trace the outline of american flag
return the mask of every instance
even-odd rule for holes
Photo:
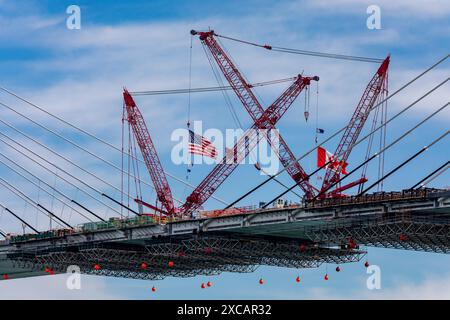
[[[205,156],[216,159],[218,153],[216,148],[212,143],[211,141],[207,139],[202,136],[195,133],[191,130],[189,130],[189,142],[188,149],[189,153],[194,154]]]

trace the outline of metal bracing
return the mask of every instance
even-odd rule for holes
[[[109,243],[105,244],[87,245],[43,249],[34,251],[20,251],[8,255],[9,259],[13,260],[17,267],[26,267],[35,270],[43,270],[48,267],[55,272],[66,272],[68,266],[75,265],[79,267],[82,273],[97,275],[155,280],[167,277],[191,277],[199,275],[215,275],[225,272],[245,273],[253,272],[261,265],[295,268],[312,268],[317,267],[324,263],[345,263],[359,261],[365,253],[364,251],[313,246],[305,246],[295,242],[291,243],[262,240],[224,238],[213,237],[207,238],[184,240],[173,243],[160,243],[129,247]]]
[[[430,216],[416,216],[408,214],[403,214],[392,217],[388,215],[380,215],[371,218],[363,217],[356,218],[351,221],[339,221],[319,227],[308,228],[304,231],[310,240],[320,243],[331,243],[343,246],[348,246],[350,239],[359,244],[369,246],[400,249],[442,253],[450,253],[450,225],[446,219]]]

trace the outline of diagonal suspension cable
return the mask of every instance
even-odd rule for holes
[[[379,130],[393,120],[411,108],[416,104],[445,84],[450,78],[448,78],[437,85],[423,95],[411,104],[401,110],[389,120],[384,122],[384,124],[380,126],[356,142],[355,141],[355,146],[365,140],[371,135]],[[391,98],[399,92],[407,87],[422,76],[447,59],[450,55],[448,55],[437,62],[429,68],[411,80],[381,101],[373,107],[374,109],[386,101]],[[233,206],[237,203],[244,199],[257,190],[262,187],[273,179],[273,177],[277,176],[284,172],[287,169],[283,168],[274,175],[268,178],[238,198],[225,208],[225,210]],[[319,144],[314,147],[304,154],[296,160],[299,161],[306,157],[316,150],[318,147],[322,146],[340,133],[346,129],[346,127],[343,127]],[[281,196],[285,195],[289,189],[294,189],[297,185],[293,185],[292,187],[283,192]],[[318,172],[320,170],[315,170],[314,174]],[[310,175],[304,178],[309,179]]]
[[[0,177],[0,185],[1,185],[29,204],[36,208],[39,211],[44,214],[51,219],[52,217],[56,219],[56,223],[60,225],[62,227],[64,227],[64,225],[69,226],[69,228],[73,228],[53,213],[48,210],[44,210],[45,208],[41,205],[36,202],[12,185],[12,184]]]
[[[427,179],[429,180],[424,181],[418,189],[423,188],[431,182],[440,176],[447,171],[450,167],[450,165],[447,165],[447,166],[438,172],[437,172],[432,176]],[[449,163],[448,161],[447,164]]]
[[[79,190],[92,199],[98,202],[104,206],[120,215],[120,212],[106,203],[82,189],[66,179],[62,177],[58,173],[54,172],[25,153],[4,140],[4,139],[0,138],[0,142],[2,142],[8,146],[32,161],[44,169],[67,183],[71,185],[78,190]],[[3,136],[17,145],[21,146],[21,147],[40,159],[66,174],[75,180],[89,188],[91,190],[103,196],[105,195],[102,192],[95,188],[91,186],[82,180],[74,176],[68,172],[64,170],[55,164],[52,163],[39,155],[28,148],[17,142],[0,132],[0,136]]]
[[[281,52],[295,54],[314,56],[318,57],[345,60],[349,60],[363,62],[379,63],[383,61],[383,59],[367,57],[339,54],[330,53],[315,51],[296,49],[276,46],[266,45],[268,44],[263,45],[248,41],[226,36],[214,33],[215,36],[237,42],[266,49],[268,50]]]
[[[212,71],[215,78],[220,87],[225,87],[222,80],[221,73],[218,68],[218,66],[214,63],[214,59],[211,52],[207,49],[204,43],[202,43],[202,47],[204,52],[206,56]],[[235,110],[230,98],[228,94],[225,90],[222,90],[222,94],[234,121],[236,126],[241,129],[243,129],[243,126]],[[288,189],[288,187],[278,179],[274,176],[274,181],[283,187],[283,188]],[[290,192],[299,197],[301,196],[298,193],[291,189]],[[261,168],[259,170],[268,176],[270,175]],[[226,52],[226,48],[221,44],[222,47]],[[228,55],[231,60],[231,56],[229,53]],[[296,77],[293,77],[292,80],[296,79]],[[251,152],[248,156],[251,157]],[[228,204],[227,208],[231,207]],[[244,78],[247,83],[248,81]],[[233,62],[235,65],[237,64]]]
[[[410,188],[411,190],[414,189],[419,186],[418,190],[419,189],[425,186],[428,183],[424,183],[426,180],[430,178],[437,173],[439,174],[435,176],[437,176],[441,174],[447,170],[450,166],[450,164],[449,166],[450,161],[447,161],[429,174],[422,179]],[[443,168],[442,172],[438,173]],[[445,167],[447,168],[444,168]]]
[[[203,92],[213,92],[227,90],[232,90],[231,86],[226,85],[222,85],[209,87],[191,88],[175,89],[157,90],[137,91],[133,91],[129,92],[132,96],[155,95],[178,94],[200,93]],[[259,87],[271,85],[284,83],[293,81],[296,78],[291,77],[289,78],[285,78],[276,80],[261,82],[253,83],[248,86],[255,87]]]
[[[442,58],[429,67],[418,75],[409,81],[375,105],[374,105],[372,109],[377,107],[390,99],[419,79],[442,63],[447,60],[450,56],[450,54],[448,54]],[[283,168],[274,175],[271,176],[259,184],[254,187],[227,206],[225,209],[227,209],[233,206],[269,182],[277,176],[283,173],[287,169]],[[317,149],[317,148],[322,146],[331,140],[346,129],[346,125],[344,127],[338,130],[319,144],[312,148],[297,159],[296,161],[300,161],[309,155]],[[426,93],[421,99],[425,98],[427,96],[436,90],[448,81],[450,78],[448,78]],[[404,112],[409,108],[407,107],[397,114],[396,117]],[[365,140],[368,136],[361,139],[359,141]],[[356,142],[356,144],[360,142]],[[306,177],[309,178],[309,176]]]
[[[36,179],[40,182],[39,184],[35,182],[28,178],[24,175],[0,159],[0,163],[26,180],[31,183],[39,189],[58,200],[59,202],[73,210],[86,219],[92,222],[92,220],[65,201],[46,190],[40,184],[41,183],[45,185],[52,190],[71,202],[74,202],[70,198],[60,191],[44,181],[21,166],[4,155],[0,153],[0,156],[12,163],[13,163],[27,173]],[[95,215],[98,219],[106,221],[100,217]]]
[[[450,130],[448,130],[443,134],[441,135],[430,143],[429,145],[425,146],[422,148],[417,152],[406,160],[383,176],[368,187],[359,193],[357,196],[362,196],[370,190],[375,186],[399,170],[407,164],[416,158],[424,152],[426,151],[441,140],[445,138],[450,132]]]
[[[408,130],[388,145],[383,148],[377,152],[375,152],[372,156],[368,158],[362,163],[356,167],[347,174],[323,190],[317,195],[312,199],[314,200],[324,194],[329,190],[340,183],[348,177],[359,169],[367,164],[374,159],[384,154],[385,151],[393,146],[399,142],[414,131],[423,124],[435,116],[440,112],[447,108],[450,103],[447,103],[439,108],[410,129]],[[381,128],[383,126],[380,126],[380,130]],[[375,131],[372,132],[375,133]]]
[[[125,173],[123,169],[104,158],[83,147],[74,141],[65,137],[57,132],[48,128],[42,124],[19,112],[5,103],[0,102],[0,106],[2,106],[7,109],[24,118],[36,125],[42,129],[54,135],[68,143],[85,152],[106,164],[119,171]],[[150,184],[144,181],[140,181],[142,182],[150,187],[155,187]],[[133,174],[132,177],[138,179]],[[124,192],[121,189],[120,192]]]
[[[42,143],[36,139],[32,137],[16,127],[5,121],[0,119],[0,123],[1,123],[23,136],[32,141],[41,147],[42,147],[53,154],[69,163],[98,180],[102,182],[108,186],[119,192],[121,192],[130,199],[135,199],[128,193],[124,192],[120,189],[105,180],[97,175],[86,169],[85,169],[78,164],[51,148]],[[181,201],[177,199],[173,199],[175,200],[181,203]]]
[[[11,210],[6,207],[2,204],[0,202],[0,207],[4,210],[11,214],[12,215],[18,220],[22,222],[23,224],[27,226],[36,233],[38,234],[41,233],[30,224],[23,219],[21,218]]]
[[[55,115],[43,108],[37,105],[15,93],[9,90],[2,86],[0,86],[0,89],[8,94],[13,96],[18,99],[30,106],[40,111],[64,124],[89,137],[119,152],[122,152],[122,150],[110,143],[103,139],[98,137],[84,129],[81,128],[65,120],[61,117]],[[178,182],[183,184],[193,189],[196,187],[189,183],[185,181],[166,171],[165,170],[165,174]],[[214,195],[210,197],[225,205],[228,203]],[[143,160],[132,155],[132,158],[142,163],[146,163]],[[138,180],[141,182],[150,187],[154,189],[154,186],[142,180]],[[85,150],[81,147],[83,151],[92,154],[92,152]],[[30,118],[26,119],[33,122],[36,122]],[[46,127],[42,126],[44,130],[48,131]],[[92,155],[97,158],[102,158],[96,155]],[[19,112],[13,109],[16,114]],[[25,116],[20,114],[23,117],[27,117]],[[54,132],[50,132],[54,134]]]
[[[450,103],[447,103],[435,111],[410,129],[408,130],[391,143],[383,148],[361,163],[347,174],[329,186],[314,197],[311,201],[314,201],[329,190],[350,176],[358,170],[374,159],[378,157],[383,154],[387,150],[392,147],[410,134],[414,131],[419,127],[445,109]],[[384,126],[391,121],[392,118],[386,122],[382,125],[381,125],[375,130],[369,134],[373,134]],[[269,204],[284,195],[284,194],[278,196],[268,203]]]

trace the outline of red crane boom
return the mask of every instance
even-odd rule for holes
[[[221,162],[214,167],[214,168],[188,197],[185,204],[180,208],[180,212],[188,214],[194,211],[206,201],[228,177],[238,165],[250,152],[258,143],[260,138],[257,129],[272,129],[274,125],[289,108],[305,87],[309,85],[311,80],[317,81],[319,77],[306,77],[298,76],[292,85],[268,108],[264,112],[256,121],[253,125],[239,140],[234,146],[232,150],[227,153]]]
[[[123,93],[124,101],[127,114],[127,120],[131,126],[135,137],[141,151],[143,158],[148,170],[156,191],[157,197],[166,210],[168,214],[174,214],[175,210],[173,200],[172,193],[159,158],[155,147],[149,133],[144,119],[138,107],[129,93],[125,88]]]
[[[347,126],[334,154],[337,163],[341,166],[347,161],[354,145],[379,95],[383,88],[385,83],[390,60],[390,56],[388,56],[382,63],[373,77],[370,81],[365,90],[348,125]],[[333,184],[339,181],[341,167],[337,168],[328,167],[324,177],[324,179],[321,190],[323,191],[328,189]],[[339,192],[349,188],[355,185],[355,183],[351,183],[346,186],[339,188]],[[336,192],[330,192],[330,196],[337,196]],[[367,179],[359,179],[360,183]]]
[[[231,59],[219,44],[214,37],[214,31],[202,32],[191,30],[191,35],[198,35],[203,44],[208,48],[225,77],[251,117],[256,125],[261,124],[258,120],[264,113],[263,108],[252,91],[251,86],[245,80]],[[289,148],[283,138],[279,134],[279,148],[276,152],[282,164],[288,173],[305,193],[306,197],[311,198],[317,190],[308,182],[307,174],[295,157],[293,153]],[[275,129],[274,123],[270,122],[264,123],[264,127],[258,127],[258,129]]]

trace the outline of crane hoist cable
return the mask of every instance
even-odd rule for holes
[[[209,63],[215,78],[220,88],[226,88],[223,83],[218,66],[215,65],[213,61],[214,59],[210,51],[206,49],[205,44],[202,43],[202,47],[204,51]],[[222,93],[236,126],[242,130],[243,126],[237,114],[229,96],[227,91],[225,89],[221,89]],[[283,187],[287,189],[288,187],[278,179],[274,177],[274,181]],[[262,172],[267,175],[270,175],[266,172],[259,166],[258,170]],[[223,49],[228,55],[231,60],[231,57],[226,50],[226,48],[221,44]],[[300,197],[300,195],[293,190],[290,190],[293,194]],[[245,76],[241,73],[247,83]],[[250,152],[249,156],[250,158],[252,154]],[[295,79],[294,77],[289,79]],[[231,88],[231,86],[228,87]]]
[[[123,198],[124,192],[124,143],[125,145],[124,138],[125,117],[125,103],[123,103],[122,105],[122,109],[121,130],[121,191],[120,202],[124,204],[124,196]],[[120,210],[120,216],[123,217],[123,207],[121,207]]]
[[[383,119],[384,109],[387,102],[380,104],[378,103],[386,98],[387,88],[387,73],[386,77],[381,89],[380,95],[378,96],[377,101],[378,106],[375,109],[374,113],[372,117],[372,125],[370,131],[373,131],[376,127],[379,119],[377,117],[381,116],[380,123],[383,123]],[[372,151],[373,142],[374,142],[375,135],[371,135],[368,140],[365,158],[366,160],[369,158]],[[383,142],[386,139],[382,139],[383,135],[386,131],[386,127],[382,127],[380,131],[380,143],[379,148],[380,150],[384,147]],[[382,177],[381,170],[381,164],[384,157],[385,153],[380,155],[378,162],[378,179]],[[364,181],[365,179],[369,163],[367,163],[361,170],[360,180]],[[358,187],[360,193],[364,188],[365,182],[362,182]]]
[[[208,92],[215,92],[224,90],[228,91],[234,89],[230,86],[226,85],[221,85],[217,86],[206,87],[192,88],[172,89],[158,90],[136,91],[129,91],[132,96],[143,96],[160,95],[183,94],[201,93]],[[286,78],[268,81],[260,82],[249,84],[252,87],[260,87],[280,84],[284,83],[291,82],[295,79],[292,77]]]
[[[289,48],[285,47],[273,46],[266,44],[263,45],[248,41],[226,36],[214,33],[215,36],[237,42],[266,49],[267,50],[287,53],[305,55],[327,58],[365,62],[375,63],[379,63],[383,61],[383,59],[367,57],[359,56],[338,54],[321,52]]]
[[[192,84],[192,61],[193,41],[193,36],[192,34],[190,38],[189,57],[189,62],[188,81],[188,103],[187,122],[187,127],[189,130],[190,126],[191,106],[191,102]]]

